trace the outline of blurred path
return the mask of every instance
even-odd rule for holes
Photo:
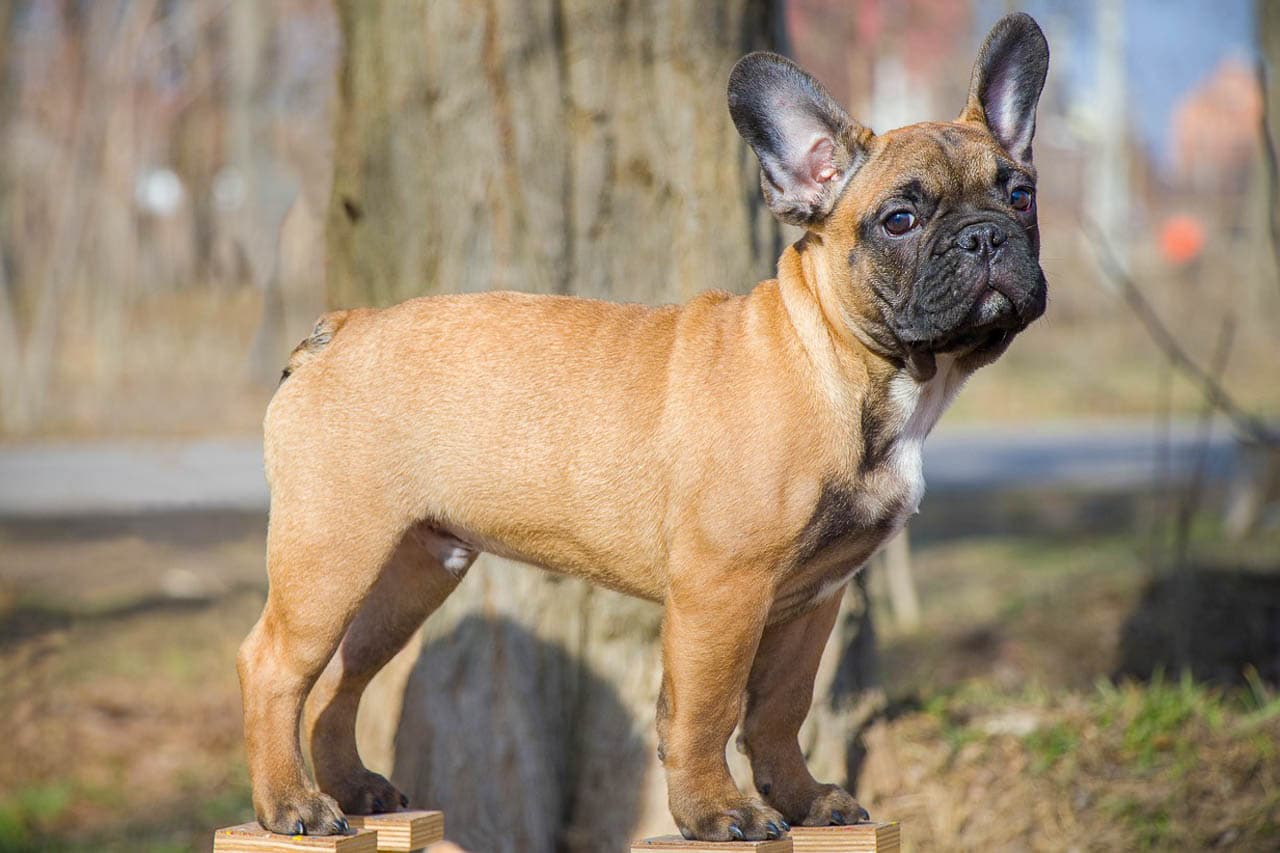
[[[179,442],[91,442],[0,445],[0,517],[122,514],[183,510],[265,510],[268,502],[259,439],[216,439]],[[1158,481],[1161,439],[1151,421],[1053,423],[1014,427],[1001,425],[940,427],[925,444],[925,474],[930,492],[1050,486],[1123,490],[1143,487]],[[1173,476],[1184,477],[1193,469],[1199,452],[1197,429],[1192,423],[1175,423],[1171,429],[1168,459]],[[1209,471],[1215,478],[1227,475],[1235,461],[1234,442],[1224,426],[1215,424],[1209,448]]]

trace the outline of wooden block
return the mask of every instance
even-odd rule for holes
[[[633,842],[631,848],[631,853],[651,853],[651,851],[682,851],[682,853],[719,853],[723,851],[754,851],[754,853],[792,853],[793,847],[792,842],[786,838],[766,841],[718,842],[690,841],[678,835],[669,835],[649,838]]]
[[[214,841],[214,853],[319,853],[326,850],[335,853],[377,853],[377,834],[372,831],[357,831],[348,835],[310,836],[273,834],[253,822],[217,830]]]
[[[347,815],[348,822],[353,828],[377,831],[377,853],[399,853],[403,851],[417,851],[444,839],[444,816],[442,811],[400,811],[391,813],[363,816]]]
[[[795,853],[898,853],[900,846],[900,822],[867,822],[845,826],[809,827],[793,826],[789,834],[794,846]]]

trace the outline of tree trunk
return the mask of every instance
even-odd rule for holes
[[[333,190],[327,216],[329,301],[333,307],[394,302],[421,294],[505,288],[649,302],[682,301],[709,287],[743,291],[772,274],[785,237],[760,200],[757,164],[732,127],[724,97],[729,68],[746,51],[779,46],[780,16],[777,0],[677,0],[649,3],[599,3],[592,0],[435,0],[429,3],[338,0],[345,45],[339,87]],[[476,851],[620,850],[633,835],[673,830],[652,727],[660,674],[659,607],[485,556],[422,634],[370,688],[359,720],[362,751],[370,766],[387,771],[417,804],[445,809],[449,837]],[[855,585],[825,662],[813,720],[803,736],[816,770],[843,782],[860,722],[857,694],[871,680],[870,634],[864,593]],[[734,755],[735,775],[744,786],[751,779],[741,758]]]

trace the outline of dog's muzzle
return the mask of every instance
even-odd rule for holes
[[[1034,258],[1030,241],[1020,233],[1011,233],[1008,223],[981,219],[964,225],[953,234],[944,250],[933,255],[918,283],[918,293],[905,323],[898,328],[899,338],[909,345],[939,352],[973,346],[993,337],[1005,337],[1017,333],[1043,314],[1048,290],[1043,273]]]

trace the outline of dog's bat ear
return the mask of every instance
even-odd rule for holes
[[[754,52],[741,59],[730,73],[727,104],[736,127],[758,156],[762,172],[761,183],[766,203],[781,221],[807,228],[817,228],[829,216],[846,184],[861,163],[872,133],[852,120],[818,81],[790,60],[774,53]]]
[[[962,121],[974,121],[985,124],[995,138],[1014,159],[1027,164],[1031,163],[1037,104],[1046,79],[1049,61],[1049,48],[1042,31],[1034,19],[1025,13],[1014,13],[1001,18],[986,37],[973,69],[968,102],[960,117]]]

